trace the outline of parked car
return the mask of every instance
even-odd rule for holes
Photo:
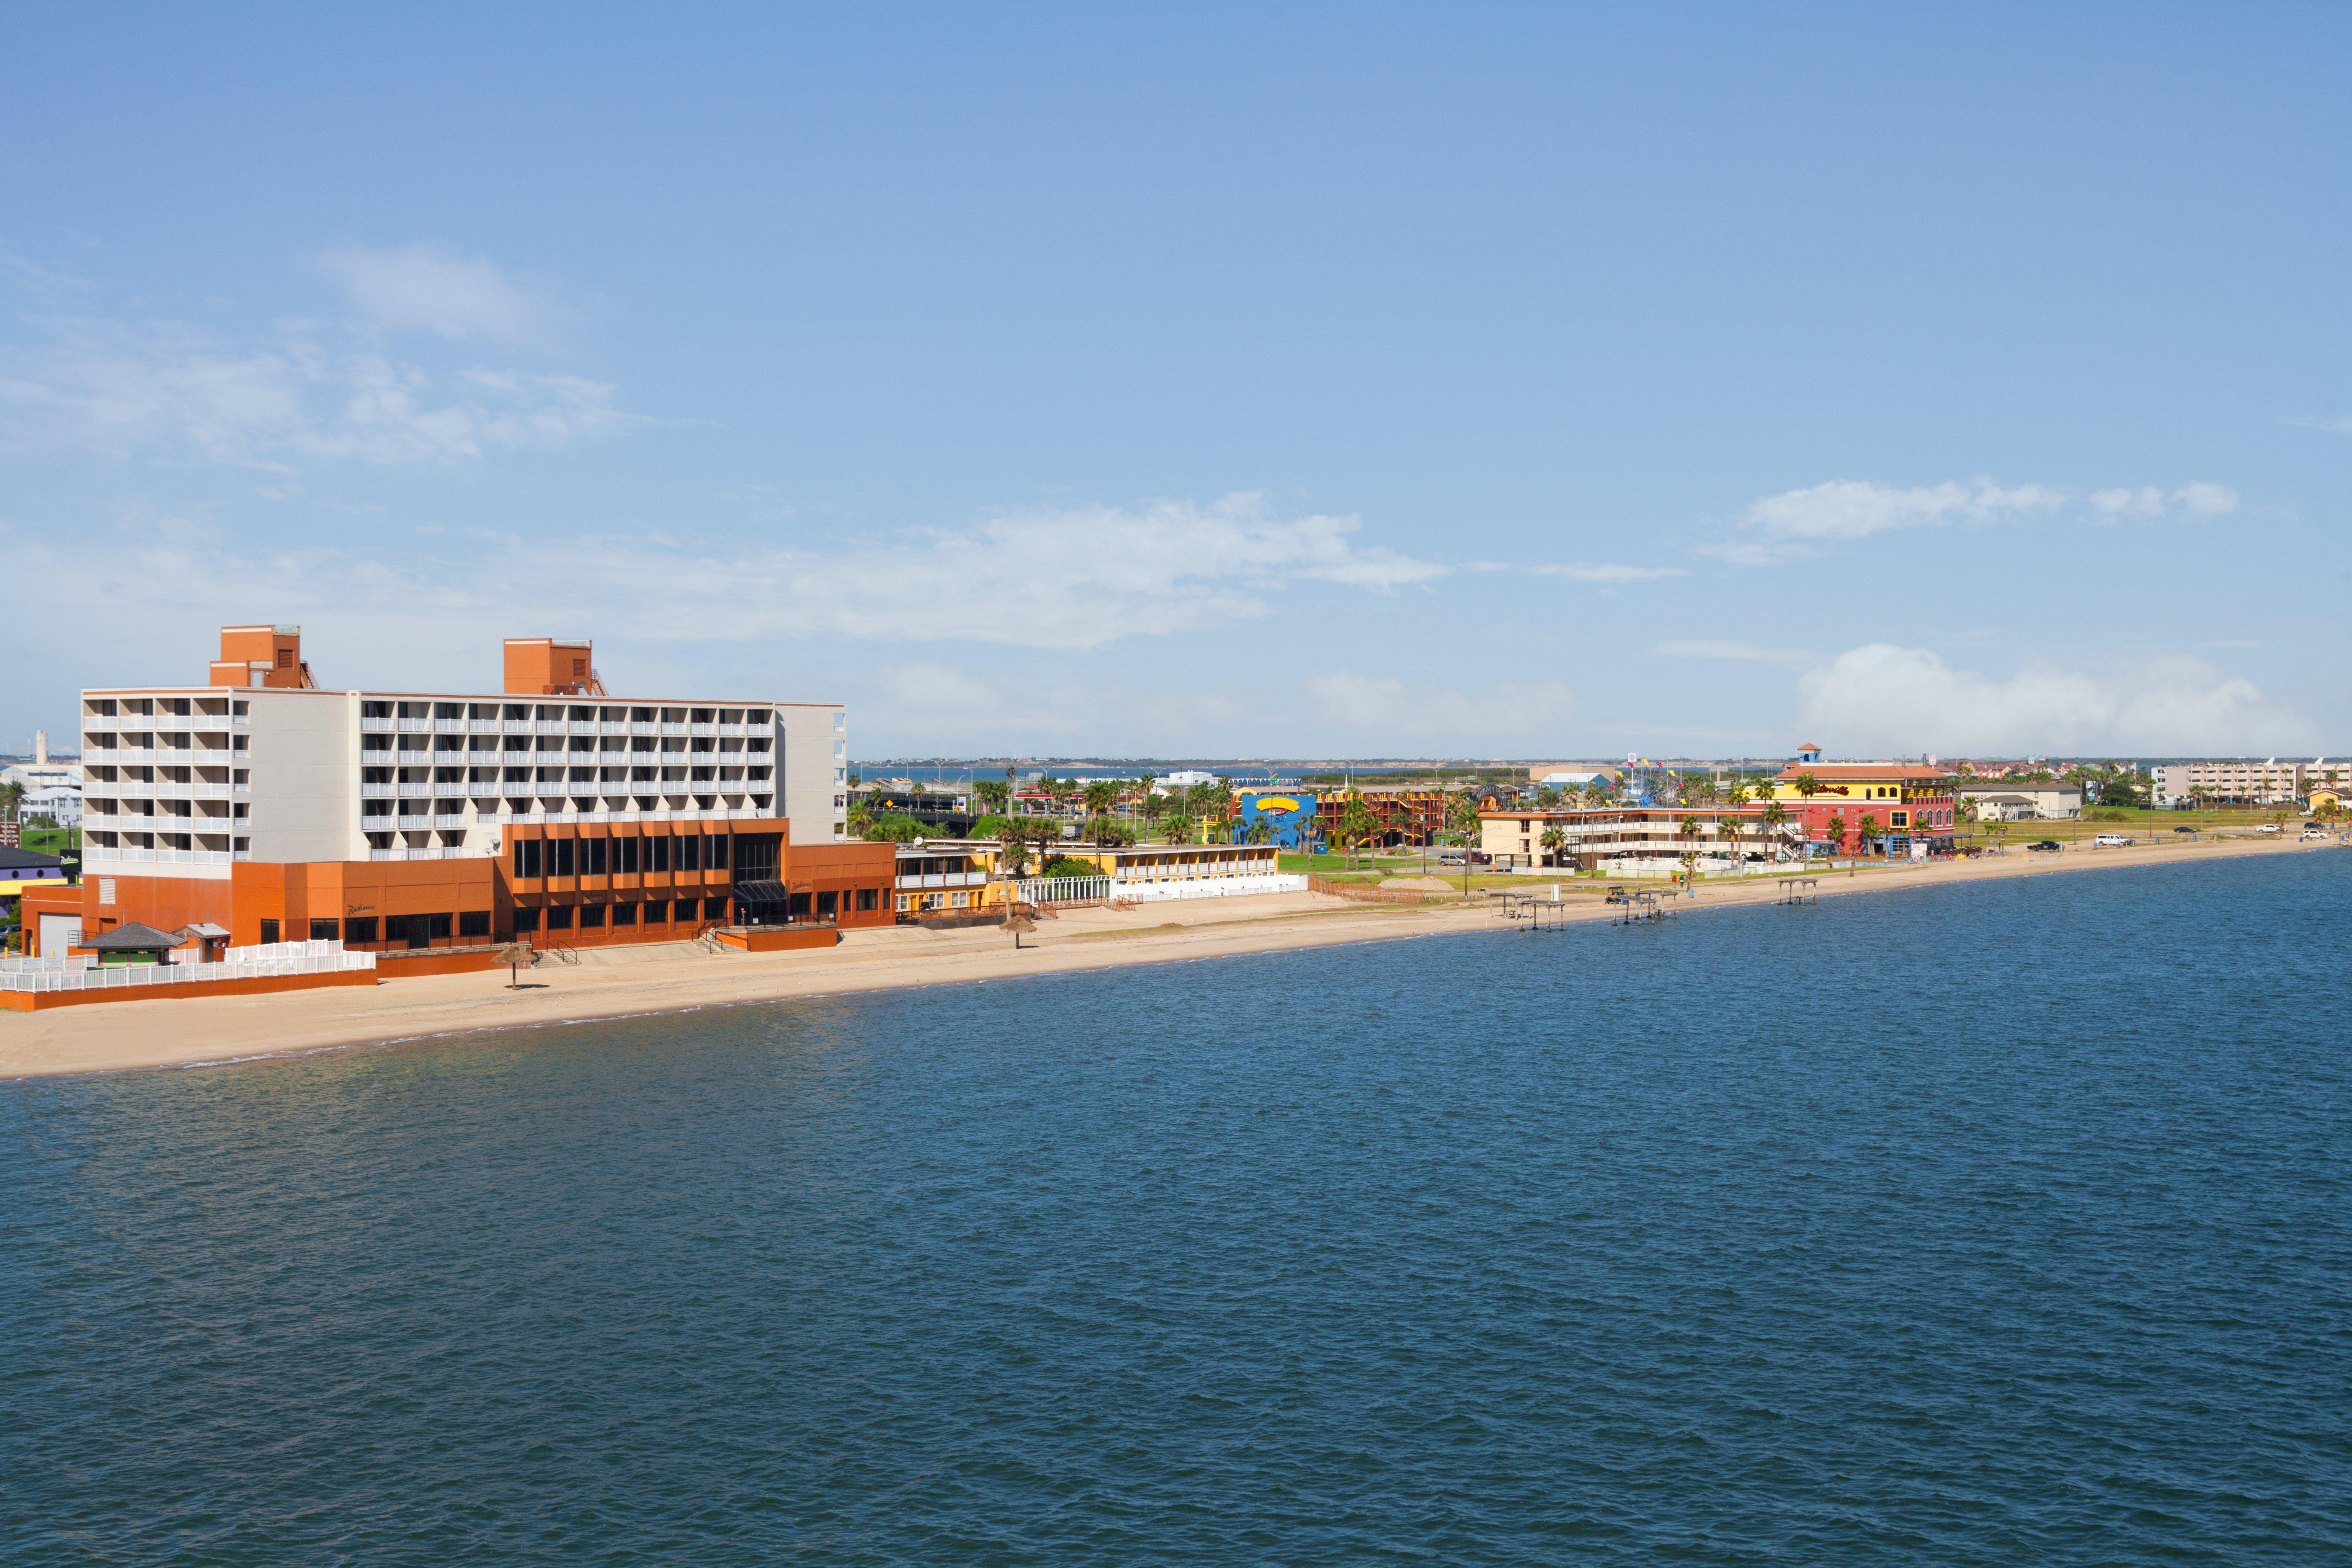
[[[2112,833],[2096,835],[2095,838],[2095,847],[2130,847],[2135,843],[2135,839],[2129,837]]]
[[[2196,827],[2189,826],[2178,826],[2171,830],[2177,834],[2184,834],[2194,835],[2199,831]]]
[[[2047,851],[2058,851],[2063,849],[2063,846],[2059,841],[2053,839],[2044,839],[2027,846],[2030,849]]]
[[[2280,825],[2273,823],[2266,823],[2255,826],[2254,831],[2259,834],[2277,834],[2281,832]]]

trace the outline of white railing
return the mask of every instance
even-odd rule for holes
[[[0,962],[0,991],[36,994],[102,990],[134,990],[144,987],[374,970],[375,953],[345,952],[340,942],[310,942],[228,949],[221,963],[178,962],[99,966],[95,955],[71,955],[60,960],[30,959]]]
[[[746,735],[747,730],[745,725],[740,723],[721,723],[717,728],[717,734],[723,738],[740,738]]]
[[[436,781],[432,786],[432,795],[440,798],[464,798],[470,794],[472,786],[465,781]]]
[[[394,728],[394,721],[388,717],[363,717],[360,721],[360,726],[362,733],[391,733]]]
[[[628,724],[627,732],[633,736],[650,736],[656,733],[656,724],[652,721],[631,721]]]
[[[394,783],[364,782],[360,785],[362,799],[388,799],[395,797],[398,786]]]
[[[83,787],[85,797],[113,797],[122,793],[119,781],[108,780],[86,779]]]
[[[1019,896],[1023,900],[1035,904],[1102,900],[1111,896],[1114,881],[1109,877],[1085,877],[1079,878],[1029,879],[1020,880],[1016,885]]]
[[[578,736],[593,736],[599,732],[599,721],[571,720],[566,721],[565,729],[562,732]]]
[[[976,886],[984,886],[990,879],[984,871],[972,872],[899,876],[896,879],[896,887],[900,890],[911,890]]]
[[[500,732],[509,735],[530,735],[535,732],[535,721],[528,719],[507,719],[499,721]]]
[[[92,747],[85,745],[81,759],[85,764],[113,763],[121,760],[113,748]]]
[[[690,723],[687,728],[689,735],[701,738],[711,738],[717,735],[719,727],[712,723]]]
[[[429,816],[404,814],[394,819],[396,827],[401,830],[427,830],[434,825]]]
[[[400,797],[429,797],[433,793],[434,787],[431,783],[425,781],[401,781],[394,786]]]
[[[560,736],[566,734],[566,721],[559,720],[540,720],[532,721],[536,734]]]
[[[674,736],[682,737],[688,734],[688,727],[686,723],[664,721],[660,722],[658,731],[662,736],[668,737]]]
[[[243,725],[250,725],[250,715],[247,713],[233,713],[230,717],[230,722],[233,726]]]
[[[597,727],[598,732],[603,735],[613,736],[622,736],[630,733],[630,726],[626,721],[599,721]]]
[[[1216,897],[1234,897],[1284,893],[1301,893],[1307,890],[1308,878],[1297,874],[1255,874],[1153,883],[1118,883],[1113,897],[1141,901],[1162,901]]]

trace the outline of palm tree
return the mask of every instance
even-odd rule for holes
[[[1809,803],[1815,795],[1822,793],[1824,787],[1813,773],[1807,772],[1799,775],[1793,782],[1793,788]]]
[[[1862,847],[1866,853],[1871,839],[1878,833],[1878,822],[1874,813],[1865,813],[1860,817],[1857,827]]]
[[[1788,816],[1783,805],[1776,799],[1768,799],[1765,803],[1762,814],[1762,825],[1767,834],[1776,846],[1780,838]]]
[[[1465,878],[1464,889],[1465,897],[1469,893],[1472,867],[1471,855],[1481,835],[1481,820],[1478,814],[1478,803],[1474,794],[1465,792],[1452,798],[1447,806],[1446,827],[1462,847]]]
[[[1549,854],[1555,869],[1560,865],[1560,854],[1568,839],[1561,827],[1555,824],[1546,827],[1539,839],[1542,847]]]
[[[1106,780],[1097,779],[1089,782],[1084,788],[1083,796],[1086,807],[1090,815],[1097,817],[1106,816],[1118,797],[1118,790],[1115,784]]]
[[[1366,843],[1371,837],[1375,825],[1370,808],[1360,793],[1349,790],[1341,809],[1339,826],[1341,835],[1350,850],[1349,867],[1354,868],[1352,850]]]
[[[1825,825],[1832,854],[1843,851],[1846,825],[1842,813],[1833,811]]]

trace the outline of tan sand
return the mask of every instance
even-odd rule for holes
[[[452,1037],[505,1028],[906,986],[948,984],[1443,933],[1510,930],[1485,903],[1371,906],[1303,893],[1073,911],[1045,921],[1017,952],[1004,931],[986,927],[943,932],[906,928],[847,932],[835,950],[759,955],[707,952],[685,944],[601,951],[578,966],[545,963],[510,992],[505,971],[392,981],[373,988],[265,996],[129,1002],[27,1014],[0,1013],[0,1078],[222,1063],[361,1045]],[[1824,898],[1992,879],[2053,875],[2232,857],[2310,852],[2293,839],[2235,838],[2030,858],[2021,851],[1975,860],[1822,875],[1817,889]],[[1697,898],[1676,900],[1682,911],[1775,900],[1772,879],[1701,886]],[[1570,910],[1569,919],[1606,920],[1612,912],[1587,883],[1574,884],[1590,908]],[[1550,882],[1529,876],[1518,889],[1542,897]]]

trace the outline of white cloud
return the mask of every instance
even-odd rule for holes
[[[392,248],[341,247],[326,251],[318,258],[320,268],[341,285],[353,305],[377,324],[391,329],[425,331],[451,340],[483,338],[511,343],[545,342],[553,337],[563,315],[552,300],[513,281],[499,266],[486,259],[463,257],[436,246],[419,243]]]
[[[2107,521],[2130,517],[2155,518],[2169,515],[2175,508],[2202,517],[2225,515],[2236,510],[2241,501],[2234,491],[2216,484],[2200,481],[2168,493],[2155,487],[2119,488],[2098,490],[2089,496],[2090,504]]]
[[[1656,580],[1685,575],[1684,572],[1675,568],[1644,567],[1611,563],[1544,563],[1518,569],[1533,574],[1557,576],[1575,581],[1600,584],[1617,584]]]
[[[143,454],[281,469],[298,462],[344,459],[388,463],[472,459],[494,451],[554,447],[628,424],[609,384],[575,377],[478,367],[443,377],[371,352],[337,353],[299,330],[254,344],[235,344],[184,324],[49,319],[46,343],[0,350],[0,440],[17,448],[76,448],[117,458]]]
[[[2192,658],[2174,658],[2124,674],[2032,667],[2006,680],[1949,668],[1929,650],[1874,643],[1849,650],[1799,679],[1798,690],[1802,727],[1843,752],[1916,754],[1919,752],[2077,754],[2095,752],[2209,754],[2297,749],[2310,742],[2308,725],[2269,703],[2253,685]]]
[[[1809,661],[1813,656],[1805,650],[1767,647],[1738,641],[1699,639],[1675,639],[1656,643],[1647,651],[1654,657],[1720,661],[1800,664]]]
[[[203,531],[184,526],[117,547],[115,583],[173,605],[275,604],[280,619],[313,606],[383,602],[498,626],[594,623],[609,636],[647,642],[790,642],[818,637],[882,642],[962,642],[1070,651],[1096,648],[1129,637],[1201,633],[1268,615],[1284,591],[1316,583],[1375,593],[1446,576],[1449,568],[1357,542],[1358,519],[1328,516],[1280,517],[1255,494],[1236,494],[1205,505],[1182,501],[1006,512],[962,528],[925,531],[897,542],[795,549],[756,541],[654,536],[585,536],[566,541],[562,573],[550,574],[542,544],[523,536],[454,536],[430,555],[422,541],[404,538],[397,556],[342,543],[223,554],[200,544]]]
[[[1969,481],[1906,488],[1863,481],[1835,480],[1758,500],[1741,513],[1742,535],[1697,546],[1698,552],[1740,564],[1766,564],[1817,554],[1827,546],[1899,530],[1948,526],[1990,526],[2061,512],[2073,503],[2068,489],[2037,484],[2003,486],[1981,478]],[[2236,492],[2218,484],[2200,480],[2168,492],[2157,487],[2119,487],[2094,491],[2086,498],[2098,521],[2112,521],[2129,517],[2221,516],[2238,510]]]
[[[1748,525],[1773,538],[1810,542],[1854,540],[1891,530],[1944,524],[1994,522],[2050,510],[2063,503],[2063,492],[2034,484],[2003,488],[1980,478],[1966,485],[1949,481],[1930,487],[1900,488],[1860,481],[1832,481],[1759,500],[1748,507],[1744,519]]]
[[[2297,416],[2286,417],[2284,422],[2291,425],[2321,429],[2340,433],[2352,434],[2352,416],[2335,417]]]

